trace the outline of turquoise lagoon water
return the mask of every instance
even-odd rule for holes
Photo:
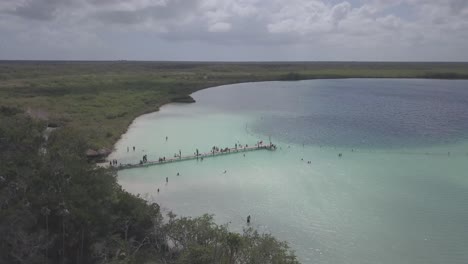
[[[137,118],[118,143],[112,157],[123,163],[137,163],[145,153],[151,161],[163,156],[170,157],[181,149],[182,155],[193,154],[196,148],[207,153],[213,145],[233,147],[235,143],[252,145],[259,140],[268,141],[269,137],[280,147],[277,151],[259,151],[209,158],[138,169],[119,171],[119,182],[127,190],[160,204],[163,209],[183,216],[198,216],[205,213],[214,214],[218,223],[228,223],[231,230],[242,232],[247,214],[252,216],[252,226],[288,242],[304,263],[468,263],[468,88],[468,81],[359,79],[355,80],[326,80],[252,83],[222,86],[193,93],[196,104],[172,104],[162,107],[160,111]]]

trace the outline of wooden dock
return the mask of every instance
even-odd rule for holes
[[[145,162],[141,162],[137,164],[120,164],[119,166],[115,166],[116,169],[120,170],[146,167],[151,166],[168,164],[176,162],[208,158],[232,154],[241,153],[260,150],[269,150],[271,151],[276,150],[276,145],[269,143],[271,144],[263,145],[262,144],[249,147],[248,146],[233,148],[228,148],[217,150],[213,150],[207,153],[201,153],[192,155],[176,157],[162,160],[149,161]]]

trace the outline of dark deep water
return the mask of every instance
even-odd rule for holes
[[[345,79],[343,80],[323,80],[288,82],[268,82],[255,84],[255,89],[251,89],[251,84],[237,85],[235,89],[224,89],[223,93],[206,93],[207,98],[200,98],[199,100],[215,101],[219,108],[238,111],[259,110],[263,116],[250,128],[257,133],[268,135],[286,142],[300,144],[342,147],[379,148],[415,147],[455,143],[468,138],[468,81],[458,81],[410,79]]]

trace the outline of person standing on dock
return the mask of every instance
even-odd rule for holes
[[[179,158],[180,160],[182,156],[181,155],[181,150],[179,150]]]

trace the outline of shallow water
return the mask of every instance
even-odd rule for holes
[[[235,143],[253,144],[259,140],[268,141],[269,137],[280,147],[277,151],[262,150],[248,153],[209,158],[138,169],[119,171],[119,181],[125,189],[133,193],[139,193],[180,215],[197,216],[206,213],[213,213],[218,223],[230,223],[230,229],[241,232],[247,215],[251,215],[253,227],[288,241],[303,263],[468,263],[468,176],[468,81],[410,80],[362,80],[321,80],[294,82],[272,82],[231,85],[204,90],[194,94],[196,104],[173,104],[162,107],[162,111],[138,117],[116,146],[116,151],[110,156],[123,163],[139,161],[145,153],[151,161],[163,156],[171,157],[181,149],[182,155],[193,154],[196,148],[207,153],[213,145],[233,147]]]

